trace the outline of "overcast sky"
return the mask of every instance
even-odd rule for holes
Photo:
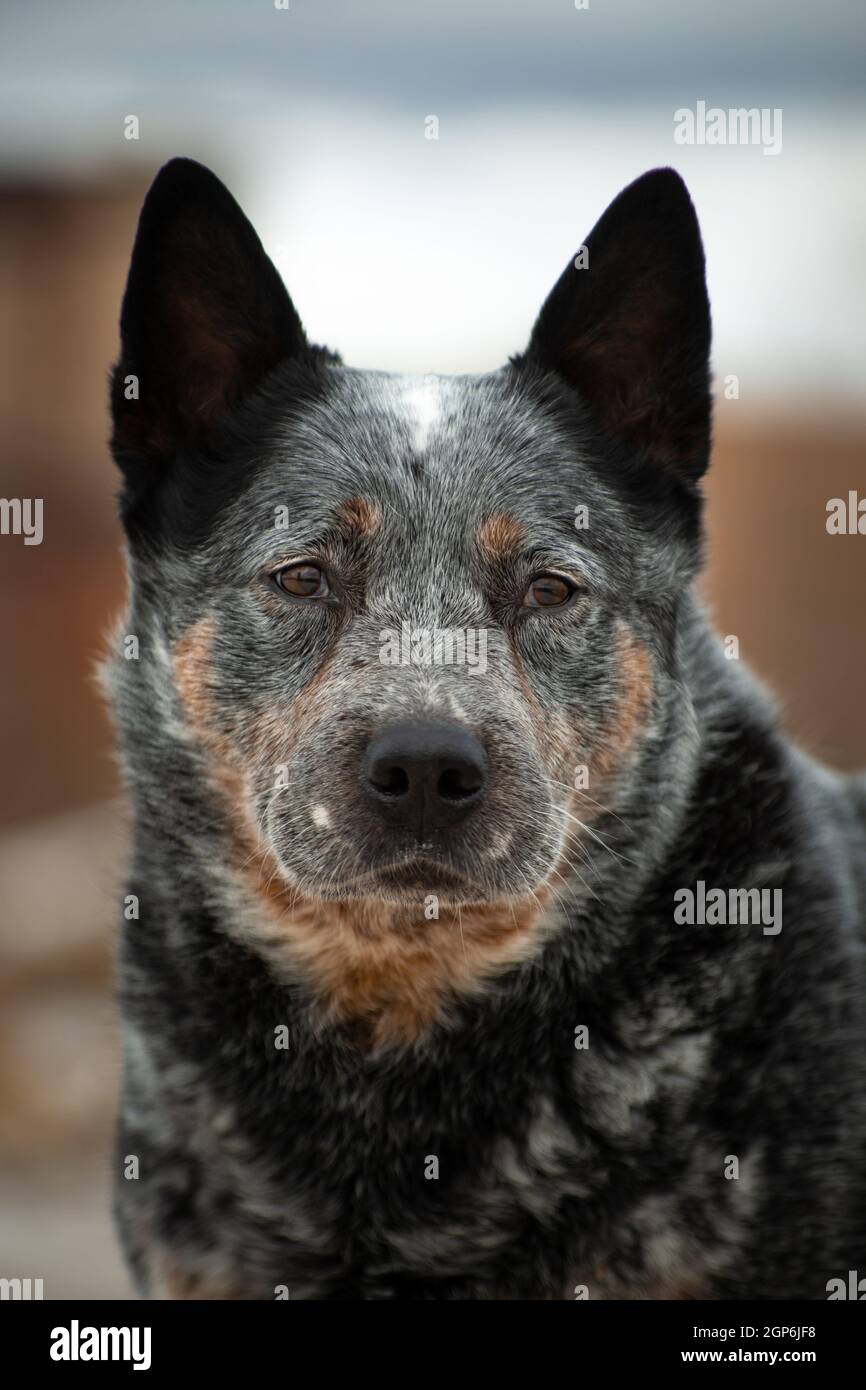
[[[0,160],[8,173],[67,177],[135,164],[148,176],[172,153],[190,154],[211,164],[242,198],[279,265],[312,335],[337,347],[352,363],[396,369],[458,371],[492,368],[524,344],[538,303],[617,189],[650,166],[673,163],[688,181],[704,228],[715,319],[717,372],[741,376],[741,399],[833,389],[857,396],[866,358],[864,0],[728,0],[724,3],[595,0],[582,12],[569,0],[292,0],[286,13],[267,0],[64,0],[4,0],[0,14]],[[781,109],[781,153],[767,156],[759,146],[684,146],[674,143],[674,111],[698,103]],[[123,118],[139,116],[140,140],[123,139]],[[425,117],[438,116],[439,140],[425,139]]]
[[[94,94],[185,87],[196,74],[272,87],[276,92],[327,92],[390,106],[432,100],[477,104],[503,98],[578,100],[640,98],[660,92],[687,97],[696,88],[714,100],[714,86],[724,87],[725,101],[753,103],[761,86],[759,105],[776,104],[798,91],[832,95],[863,92],[866,9],[860,0],[590,0],[587,11],[577,11],[573,0],[317,0],[291,0],[289,12],[276,11],[271,0],[21,0],[3,0],[2,19],[3,79],[26,90],[39,73],[62,84],[93,83]]]

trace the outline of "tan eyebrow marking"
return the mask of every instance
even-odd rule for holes
[[[498,513],[490,516],[483,521],[477,532],[477,541],[482,552],[487,560],[498,561],[506,559],[517,550],[524,540],[524,530],[520,523],[514,518],[504,513]]]
[[[379,508],[367,499],[359,496],[349,499],[337,506],[335,514],[338,524],[359,536],[365,537],[372,536],[380,526],[381,516]]]

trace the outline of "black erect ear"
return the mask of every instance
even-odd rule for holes
[[[656,461],[675,471],[684,481],[696,481],[708,464],[711,408],[709,377],[710,320],[703,251],[696,215],[682,179],[671,169],[650,171],[626,188],[609,206],[551,292],[535,324],[525,359],[560,374],[595,410],[611,433],[625,439]]]
[[[147,194],[140,217],[121,314],[121,355],[112,375],[113,449],[118,463],[131,480],[145,459],[164,458],[195,441],[280,361],[304,350],[303,327],[279,276],[247,218],[223,184],[206,167],[188,159],[175,159],[162,168]]]

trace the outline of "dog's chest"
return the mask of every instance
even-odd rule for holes
[[[651,1297],[698,1296],[693,1250],[679,1224],[673,1192],[623,1203],[621,1191],[641,1192],[642,1143],[658,1136],[646,1117],[655,1089],[647,1076],[640,1087],[620,1075],[617,1089],[597,1088],[594,1103],[581,1111],[574,1096],[557,1097],[512,1075],[469,1087],[458,1077],[439,1072],[405,1077],[398,1067],[380,1076],[318,1076],[288,1090],[284,1114],[223,1117],[212,1177],[235,1190],[228,1239],[263,1298],[279,1287],[295,1298],[514,1298]]]
[[[131,1054],[152,1057],[128,1070],[126,1112],[166,1149],[152,1154],[147,1167],[172,1187],[167,1197],[151,1186],[136,1209],[180,1272],[180,1286],[201,1289],[197,1296],[288,1297],[301,1298],[504,1298],[648,1297],[652,1289],[680,1287],[697,1261],[673,1193],[685,1187],[682,1160],[693,1138],[689,1108],[705,1062],[706,1040],[695,1034],[641,1051],[577,1050],[570,1030],[538,1030],[534,1039],[509,1026],[443,1034],[439,1053],[366,1057],[322,1034],[290,1026],[287,1049],[272,1046],[273,1029],[255,1018],[240,1033],[265,1042],[237,1048],[237,1031],[194,1066],[174,1064],[163,1040],[150,1039]],[[191,1177],[182,1202],[194,1240],[177,1242],[177,1190]]]

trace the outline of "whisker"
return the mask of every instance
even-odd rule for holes
[[[564,850],[561,856],[570,870],[578,877],[588,893],[597,901],[601,901],[598,896],[580,872],[580,871]]]
[[[619,815],[610,808],[591,796],[585,791],[570,786],[555,779],[551,779],[551,784],[567,791],[574,795],[581,797],[595,806],[605,814],[620,822],[627,829],[629,829],[628,823]]]
[[[563,809],[561,813],[569,819],[575,822],[583,831],[591,836],[604,850],[623,863],[631,865],[633,867],[638,867],[635,861],[630,859],[614,849],[604,841],[603,837],[591,827],[587,825],[577,817],[568,812]]]

